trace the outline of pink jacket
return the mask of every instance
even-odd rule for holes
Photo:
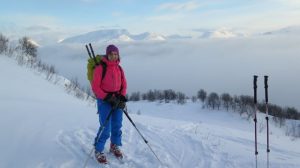
[[[109,92],[119,92],[117,93],[124,95],[122,96],[126,96],[127,86],[127,84],[125,76],[123,71],[119,66],[119,60],[117,61],[108,61],[107,57],[102,57],[102,61],[107,64],[105,77],[102,80],[102,74],[103,66],[101,65],[97,66],[94,71],[92,85],[92,89],[97,98],[102,99],[104,99]]]

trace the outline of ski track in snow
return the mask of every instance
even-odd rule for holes
[[[179,122],[175,121],[169,122],[169,127],[162,128],[154,124],[152,125],[143,122],[144,118],[134,115],[137,127],[163,163],[163,165],[161,165],[132,125],[128,122],[124,121],[123,132],[123,143],[122,150],[125,156],[122,162],[118,160],[108,152],[109,146],[109,139],[107,142],[105,148],[109,162],[109,168],[154,168],[183,168],[187,167],[196,168],[236,168],[241,167],[250,168],[254,167],[254,153],[248,160],[237,154],[229,153],[223,150],[227,145],[234,144],[238,148],[242,148],[252,154],[253,150],[253,140],[247,138],[226,136],[217,134],[211,131],[218,128],[211,129],[210,126],[202,123],[197,123]],[[61,164],[60,167],[65,168],[74,167],[81,167],[91,150],[95,134],[97,130],[90,128],[81,128],[73,131],[60,131],[57,137],[57,143],[73,157],[73,159]],[[284,150],[271,146],[272,152],[270,156],[275,155],[277,156],[271,160],[270,166],[274,161],[274,168],[289,167],[297,167],[292,164],[283,164],[275,161],[278,160],[286,160],[294,158],[295,155],[300,157],[300,153]],[[92,155],[87,167],[93,168],[100,167]],[[265,160],[259,159],[257,164],[262,168],[267,164]],[[265,149],[265,144],[259,144],[259,149]],[[161,122],[168,122],[169,120],[160,119],[156,118]],[[157,119],[150,117],[148,122]],[[265,153],[262,153],[258,156],[265,155]],[[44,166],[43,168],[51,168]]]
[[[137,122],[136,125],[160,159],[164,165],[161,165],[132,125],[126,124],[123,129],[123,145],[122,149],[125,155],[123,163],[121,163],[110,154],[108,152],[109,139],[107,142],[105,151],[110,162],[109,167],[114,168],[126,167],[131,168],[149,167],[150,168],[154,167],[161,168],[181,168],[186,167],[201,168],[205,167],[232,168],[237,167],[233,160],[228,154],[223,152],[219,149],[221,145],[216,136],[199,133],[200,134],[191,133],[184,128],[175,128],[171,130],[167,129],[162,129],[158,127],[146,125]],[[80,129],[67,132],[62,130],[57,136],[57,143],[64,149],[72,155],[74,159],[73,164],[78,165],[82,164],[84,162],[93,146],[92,146],[96,130],[90,129]],[[97,167],[98,165],[94,159],[90,159],[89,163],[89,167]],[[185,126],[189,127],[190,123]],[[155,141],[151,141],[151,139],[155,139]]]

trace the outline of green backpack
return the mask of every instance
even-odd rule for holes
[[[94,71],[95,67],[100,65],[101,66],[103,67],[102,76],[102,80],[103,80],[106,74],[107,64],[102,61],[101,61],[104,56],[105,55],[96,55],[96,60],[98,64],[98,65],[96,65],[96,64],[93,58],[89,58],[88,60],[87,69],[87,77],[91,84],[93,80]],[[123,70],[120,65],[118,66],[121,72],[123,73]]]
[[[96,64],[93,58],[89,58],[88,60],[87,69],[87,77],[90,82],[90,84],[93,80],[94,69],[95,69],[97,65]],[[96,55],[96,59],[97,63],[103,66],[102,76],[102,80],[104,78],[106,71],[106,65],[105,63],[101,61],[102,57],[104,57],[104,55]]]

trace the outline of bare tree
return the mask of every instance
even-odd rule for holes
[[[149,92],[148,90],[147,96],[147,100],[151,101],[155,101],[155,95],[153,91],[151,89]]]
[[[177,103],[181,104],[185,104],[186,102],[186,97],[184,93],[178,92],[177,93],[177,97],[176,95],[177,99]]]
[[[19,48],[21,49],[22,53],[27,55],[31,57],[33,61],[37,56],[37,46],[35,45],[30,41],[28,37],[23,37],[23,38],[19,40]]]
[[[229,108],[229,107],[231,103],[233,100],[234,99],[230,96],[231,95],[227,93],[223,93],[221,96],[221,100],[223,101],[223,104],[228,112]]]
[[[167,89],[169,90],[164,90],[163,92],[164,94],[165,102],[168,103],[173,100],[176,100],[177,96],[176,92],[171,89]]]
[[[140,92],[133,92],[129,98],[130,101],[140,101],[141,97],[140,99],[141,95],[140,97]]]
[[[296,109],[292,107],[287,107],[286,112],[286,116],[288,119],[292,119],[296,120],[300,119],[299,116],[299,115]]]
[[[0,33],[0,54],[7,51],[8,49],[8,45],[9,39],[5,37],[5,36]]]
[[[218,94],[214,92],[212,92],[212,94],[211,92],[207,98],[208,107],[209,106],[213,108],[213,109],[218,106],[220,100]]]
[[[148,94],[144,93],[142,95],[142,100],[147,100],[147,95]]]
[[[197,98],[201,100],[201,101],[203,104],[207,96],[206,90],[205,92],[202,88],[201,90],[199,90],[197,94]]]

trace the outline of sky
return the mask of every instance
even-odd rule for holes
[[[182,0],[104,0],[28,0],[24,1],[20,0],[0,0],[0,31],[12,31],[12,26],[22,27],[16,31],[53,31],[73,35],[80,33],[109,28],[123,28],[128,30],[132,33],[154,32],[168,35],[175,34],[182,34],[189,35],[198,30],[211,30],[225,28],[241,31],[251,32],[262,31],[268,31],[296,25],[300,25],[300,1],[296,0],[253,0],[249,1],[233,0],[190,0],[186,1]]]

